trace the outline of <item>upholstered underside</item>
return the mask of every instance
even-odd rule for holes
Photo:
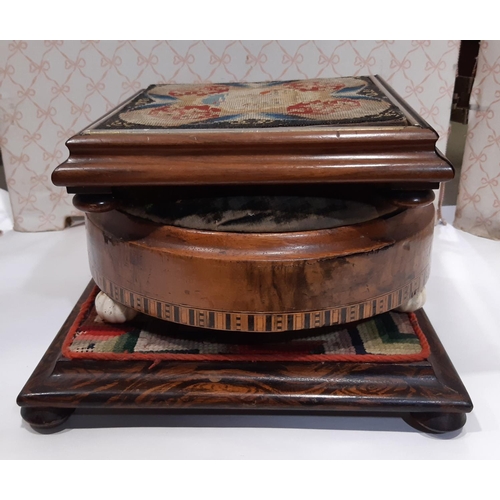
[[[122,206],[121,211],[162,224],[192,229],[212,231],[255,233],[285,232],[304,231],[332,228],[360,223],[372,220],[395,209],[393,206],[383,201],[366,201],[338,198],[307,196],[224,196],[220,197],[203,197],[182,199],[154,200],[132,200]]]

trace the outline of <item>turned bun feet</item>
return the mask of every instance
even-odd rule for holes
[[[39,407],[21,407],[21,413],[22,417],[35,431],[42,432],[60,429],[64,423],[68,420],[71,415],[75,410],[75,408],[61,408]]]
[[[467,417],[464,413],[444,413],[435,412],[421,413],[415,412],[407,415],[403,418],[407,424],[420,431],[433,434],[441,434],[460,430],[465,425]]]

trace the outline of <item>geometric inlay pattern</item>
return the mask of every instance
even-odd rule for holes
[[[363,302],[346,306],[334,307],[323,310],[270,313],[255,313],[201,309],[185,306],[181,304],[172,304],[128,290],[116,284],[101,276],[94,276],[96,283],[102,291],[115,300],[150,316],[180,324],[208,329],[267,333],[307,329],[340,324],[356,321],[389,311],[405,303],[423,288],[429,274],[429,267],[425,272],[420,276],[398,289]]]
[[[429,347],[414,314],[390,312],[353,324],[342,326],[332,326],[319,329],[283,334],[252,335],[243,333],[237,335],[224,332],[182,326],[141,315],[123,324],[108,324],[98,317],[93,300],[99,289],[95,288],[81,308],[77,318],[71,327],[63,347],[63,353],[67,358],[120,360],[147,359],[154,361],[166,360],[189,361],[323,361],[400,362],[421,361],[428,357]]]

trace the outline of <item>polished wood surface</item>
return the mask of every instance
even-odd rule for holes
[[[284,233],[234,233],[201,231],[157,224],[116,211],[87,214],[87,228],[90,266],[93,277],[100,287],[118,301],[151,315],[182,323],[197,325],[195,318],[211,313],[222,316],[212,327],[249,331],[275,331],[289,328],[282,315],[301,313],[320,313],[310,324],[320,326],[357,320],[398,307],[423,288],[428,275],[434,220],[434,206],[430,206],[398,211],[365,223],[325,230]],[[305,317],[292,322],[291,329],[305,328]],[[250,326],[248,315],[258,315]],[[181,308],[176,314],[170,312],[175,306]],[[261,317],[274,312],[274,318]],[[227,320],[226,313],[233,315],[234,319]],[[238,328],[236,315],[240,317]]]
[[[198,131],[162,134],[104,134],[75,136],[66,143],[71,153],[69,159],[54,170],[52,182],[59,186],[82,187],[165,185],[253,184],[345,182],[440,182],[452,179],[454,175],[452,166],[434,150],[437,136],[433,131],[416,127],[396,127],[386,130],[369,127],[350,130],[325,131],[321,129],[309,131],[291,131],[211,132],[206,134]]]
[[[69,360],[62,357],[61,346],[82,302],[94,285],[92,281],[18,397],[18,404],[23,407],[22,415],[35,429],[42,430],[58,426],[66,420],[74,409],[96,408],[118,411],[133,409],[145,412],[152,410],[179,411],[192,410],[215,411],[326,413],[332,412],[393,414],[402,415],[411,424],[429,432],[448,432],[459,428],[465,423],[465,414],[473,409],[470,398],[423,311],[416,312],[419,322],[430,344],[432,353],[428,361],[416,363],[281,363],[161,362],[154,366],[144,361],[99,361]]]
[[[94,280],[116,300],[148,314],[189,324],[207,326],[206,315],[220,315],[212,327],[271,332],[285,325],[282,314],[301,316],[286,322],[294,329],[313,323],[318,326],[359,319],[397,307],[421,290],[427,277],[434,216],[431,189],[454,176],[453,168],[435,147],[438,136],[380,77],[371,79],[406,116],[406,125],[385,125],[377,121],[356,126],[315,126],[217,130],[191,129],[154,129],[98,130],[91,127],[67,141],[71,157],[53,172],[53,182],[75,193],[74,205],[86,212],[90,264]],[[120,212],[121,196],[128,190],[143,190],[144,205],[149,204],[146,190],[161,189],[165,197],[172,196],[173,189],[204,197],[222,189],[232,189],[231,197],[254,190],[257,198],[264,188],[275,190],[272,195],[330,190],[329,197],[336,198],[344,190],[359,200],[382,194],[395,213],[381,213],[376,220],[327,230],[269,234],[222,233],[163,226]]]
[[[86,130],[67,141],[70,157],[52,173],[53,182],[77,194],[75,205],[87,213],[89,259],[93,277],[101,287],[116,300],[151,315],[200,327],[261,332],[283,330],[285,314],[289,330],[351,321],[390,310],[420,291],[428,276],[434,217],[431,188],[454,177],[453,167],[435,148],[438,135],[379,78],[374,77],[389,99],[401,108],[408,120],[409,126],[362,126],[227,130],[126,131],[118,133]],[[69,360],[61,356],[61,345],[78,311],[78,304],[17,399],[24,419],[39,431],[62,424],[75,408],[152,411],[337,412],[403,414],[410,424],[431,433],[460,429],[473,404],[422,310],[416,313],[433,352],[427,362],[398,364],[350,363],[223,363],[163,362],[159,363]],[[309,188],[381,191],[395,209],[368,222],[324,230],[289,233],[215,233],[157,224],[120,212],[120,191],[143,186],[147,189],[187,189],[208,194],[222,186],[234,188],[234,194],[267,186],[280,192]],[[222,316],[221,322],[205,323],[210,314]],[[250,316],[260,317],[251,328]]]
[[[412,208],[431,204],[435,198],[434,192],[431,190],[405,190],[401,189],[399,190],[393,190],[387,194],[388,200],[390,200],[395,206],[403,208]]]
[[[114,197],[110,194],[76,194],[73,198],[73,205],[78,209],[84,212],[94,212],[98,213],[110,211],[116,208],[116,201]]]
[[[407,117],[408,125],[386,125],[376,122],[355,126],[320,126],[214,130],[206,129],[132,130],[107,131],[90,128],[74,136],[66,143],[70,153],[68,160],[56,168],[52,176],[54,185],[65,186],[72,192],[82,192],[105,187],[128,186],[189,185],[233,185],[351,183],[378,183],[415,184],[427,184],[427,189],[434,188],[435,184],[452,179],[454,175],[453,167],[436,149],[437,133],[379,76],[371,76],[372,80],[395,106]]]

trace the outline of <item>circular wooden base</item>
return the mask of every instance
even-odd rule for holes
[[[55,430],[64,424],[75,410],[75,408],[56,408],[34,407],[21,407],[21,416],[33,429],[39,432]]]
[[[323,230],[283,233],[239,233],[202,231],[158,224],[114,210],[109,212],[88,214],[87,229],[91,272],[98,286],[113,300],[146,314],[177,323],[204,328],[232,331],[259,332],[275,332],[313,328],[357,321],[394,309],[407,302],[422,290],[428,276],[434,219],[434,207],[429,206],[398,211],[365,223]]]
[[[420,413],[415,412],[410,414],[404,418],[405,422],[417,430],[428,433],[439,434],[456,431],[462,428],[466,422],[466,414],[462,413],[442,413],[438,412]]]

